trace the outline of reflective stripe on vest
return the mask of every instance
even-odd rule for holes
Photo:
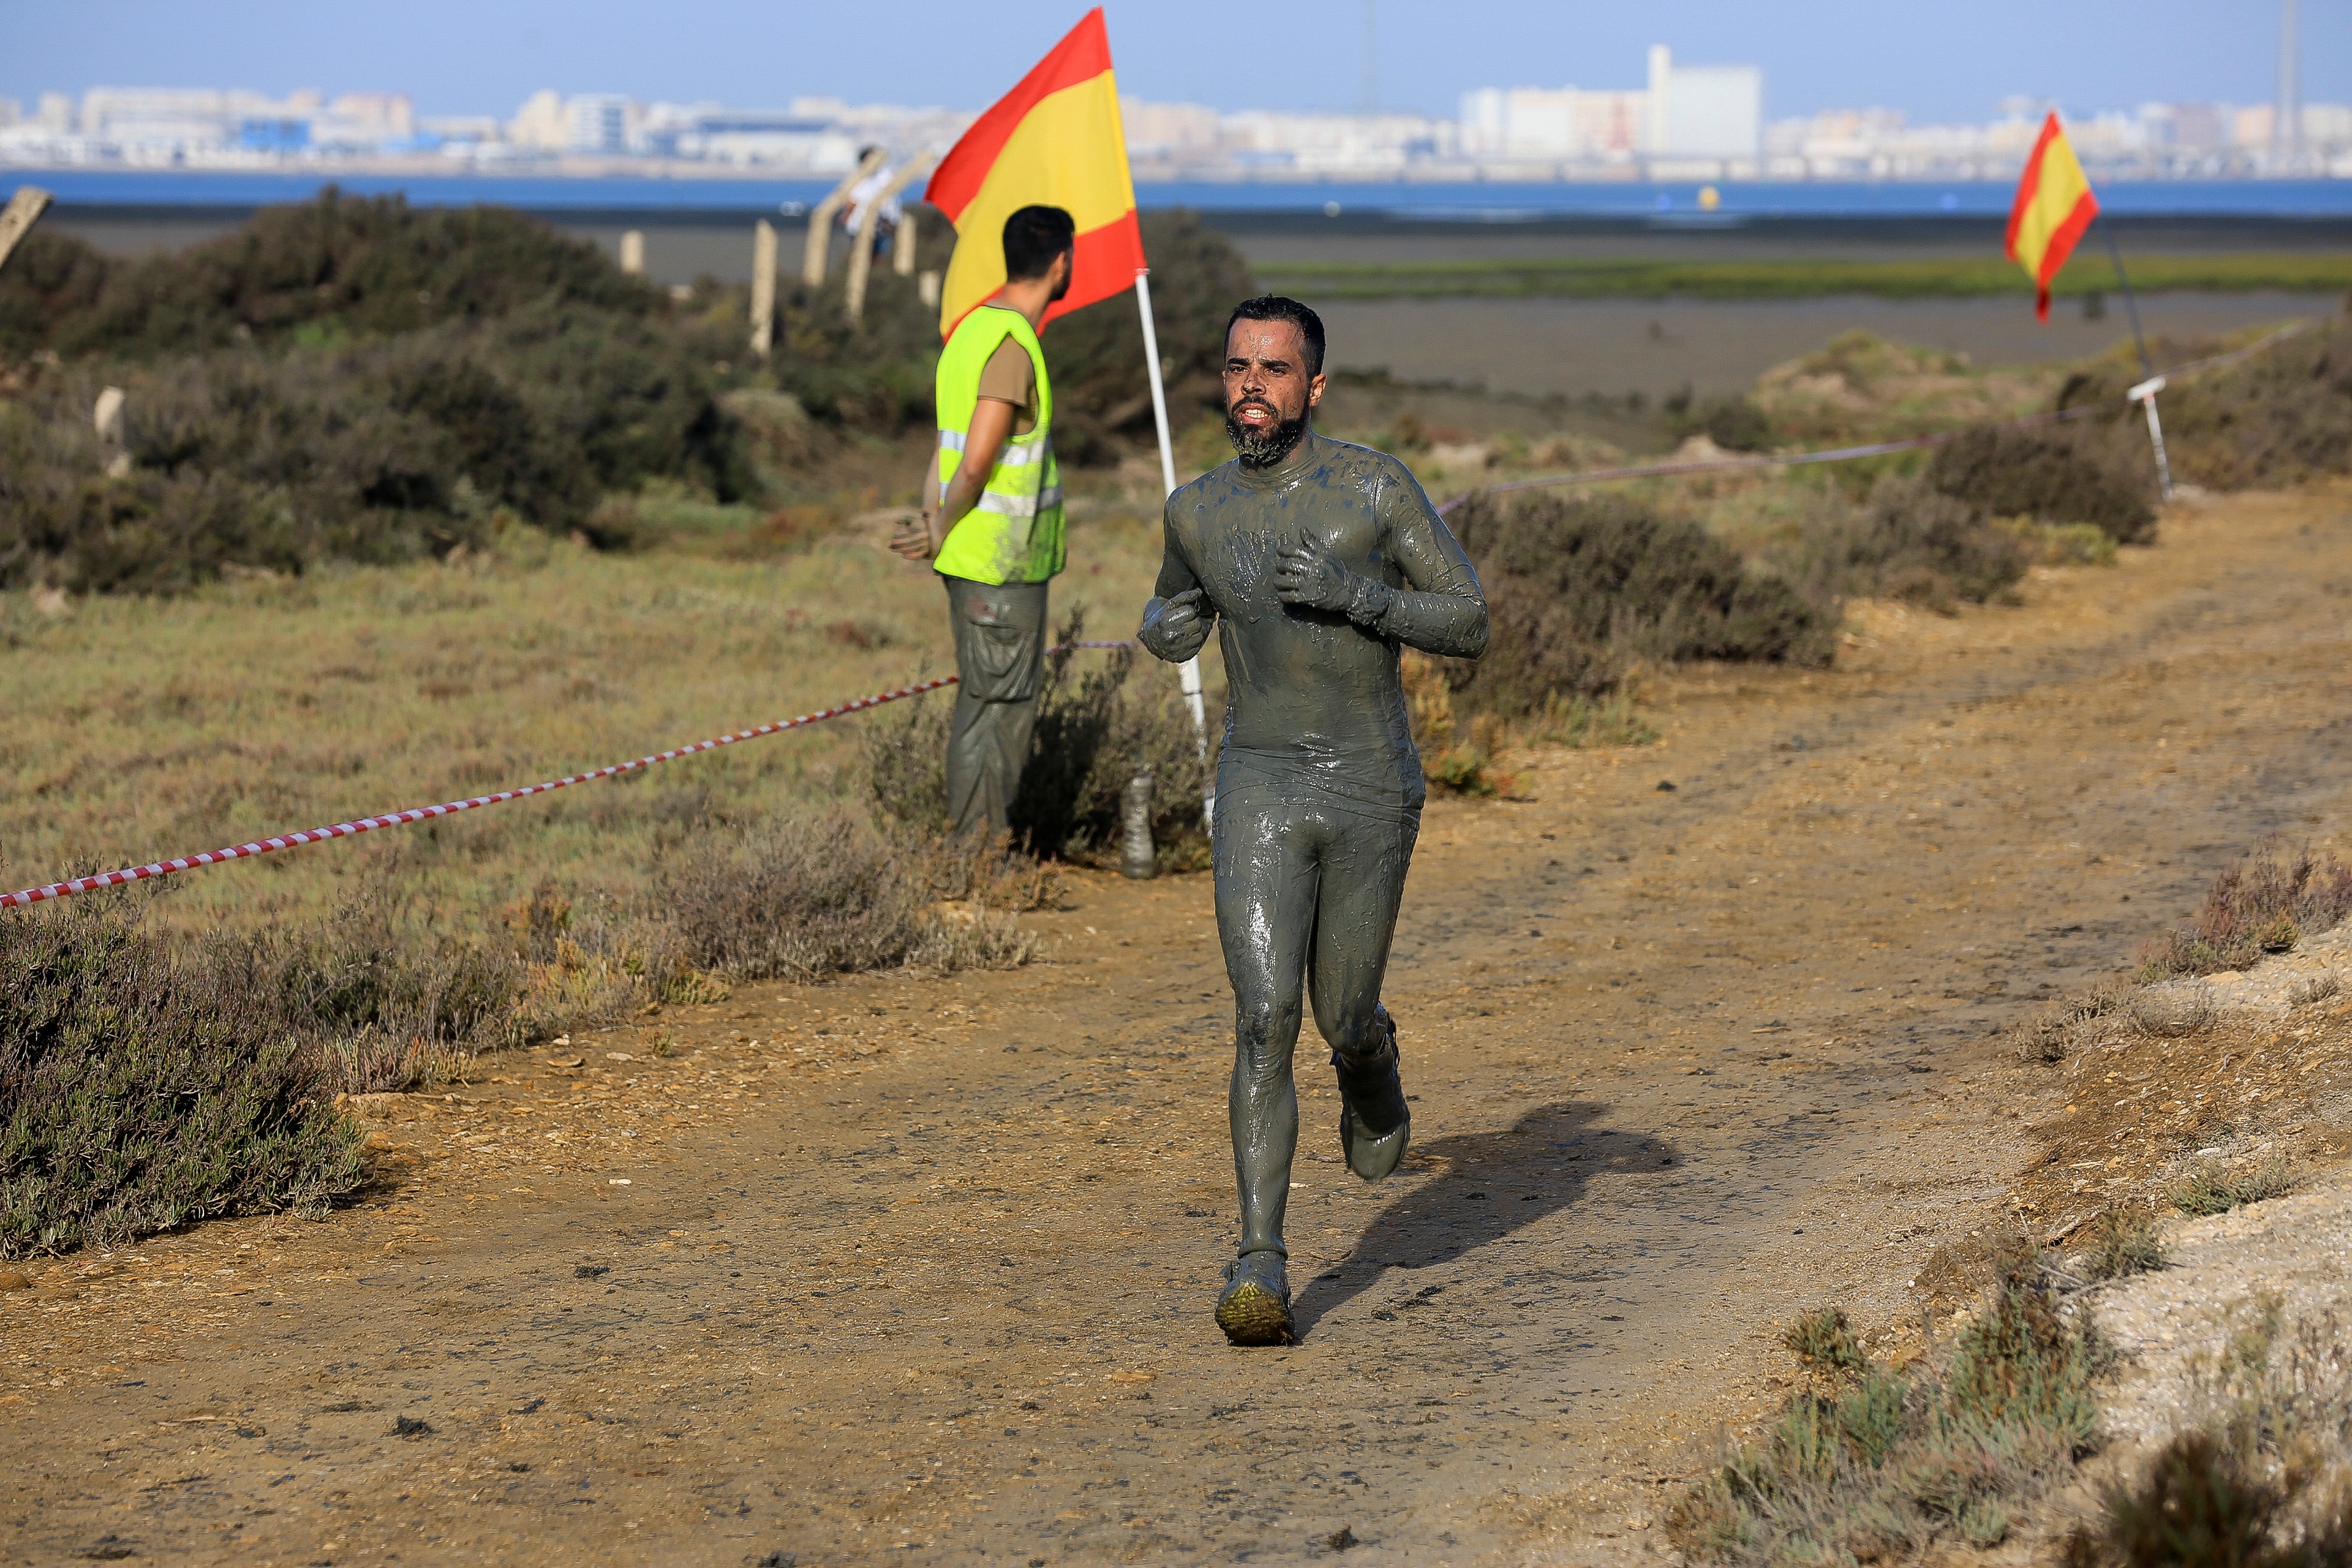
[[[998,458],[998,467],[1013,467],[1034,464],[1043,461],[1052,454],[1049,439],[1039,445],[1018,445],[1009,442]],[[939,434],[939,443],[941,450],[961,453],[966,448],[965,433],[941,430]],[[942,464],[943,478],[951,476],[954,468]]]
[[[1051,442],[1052,394],[1042,350],[1025,318],[1000,307],[983,306],[969,313],[951,334],[940,355],[936,384],[939,430],[938,475],[943,491],[960,468],[971,423],[978,407],[978,380],[989,359],[1008,338],[1017,342],[1031,359],[1037,392],[1037,426],[1025,435],[1009,437],[991,469],[976,506],[948,532],[934,565],[940,574],[993,584],[1044,582],[1062,570],[1066,552],[1063,498]]]

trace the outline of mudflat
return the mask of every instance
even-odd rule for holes
[[[765,986],[485,1065],[485,1079],[442,1093],[369,1098],[381,1185],[329,1220],[241,1219],[30,1268],[0,1300],[0,1559],[267,1563],[1298,1561],[1351,1542],[1350,1563],[1630,1563],[1659,1550],[1663,1509],[1788,1371],[1776,1327],[1823,1301],[1877,1331],[1918,1321],[1912,1279],[1935,1248],[1987,1226],[2060,1088],[1997,1037],[2031,1003],[2113,972],[2144,936],[2188,915],[2214,873],[2271,831],[2341,843],[2352,811],[2345,671],[2352,663],[2352,485],[2183,504],[2115,567],[2039,570],[2017,606],[1944,617],[1863,605],[1831,671],[1691,668],[1654,684],[1659,746],[1519,757],[1514,799],[1432,805],[1391,970],[1418,1147],[1396,1178],[1367,1188],[1339,1160],[1336,1100],[1310,1040],[1293,1236],[1302,1344],[1233,1351],[1209,1318],[1234,1223],[1223,1104],[1232,1016],[1203,875],[1139,884],[1081,874],[1066,910],[1038,917],[1052,960],[1015,973]]]

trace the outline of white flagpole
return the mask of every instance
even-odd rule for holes
[[[1177,489],[1169,418],[1148,279],[1148,268],[1139,268],[1134,282],[1149,368],[1150,383],[1162,469],[1164,493],[1171,494]],[[1206,763],[1205,718],[1202,679],[1197,657],[1180,665],[1180,681],[1195,730],[1197,754]],[[1213,829],[1214,783],[1208,779],[1203,785],[1203,824]]]

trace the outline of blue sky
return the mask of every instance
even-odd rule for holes
[[[1078,0],[413,0],[266,5],[221,0],[0,0],[0,94],[18,98],[101,84],[407,89],[425,113],[507,112],[539,87],[765,107],[801,94],[978,108],[1012,82],[1084,9]],[[1965,5],[1890,0],[1657,0],[1643,6],[1552,0],[1377,0],[1383,103],[1450,115],[1463,89],[1489,85],[1639,86],[1647,45],[1666,42],[1686,61],[1761,64],[1771,116],[1871,104],[1902,109],[1917,120],[1984,120],[2011,93],[2053,98],[2075,113],[2153,100],[2265,102],[2273,91],[2276,0],[1966,0]],[[1108,12],[1123,89],[1146,98],[1198,101],[1222,108],[1353,108],[1361,82],[1362,0],[1112,0]],[[2302,0],[2305,100],[2352,101],[2352,0]]]

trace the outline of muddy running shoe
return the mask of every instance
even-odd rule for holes
[[[1226,1285],[1219,1299],[1215,1313],[1217,1322],[1235,1347],[1283,1345],[1296,1342],[1290,1307],[1291,1294],[1282,1255],[1272,1250],[1248,1253],[1225,1267]]]
[[[1410,1135],[1410,1115],[1402,1087],[1394,1024],[1384,1006],[1376,1007],[1374,1026],[1381,1041],[1371,1053],[1351,1063],[1333,1052],[1342,1105],[1339,1127],[1340,1141],[1349,1168],[1363,1180],[1379,1181],[1393,1172],[1405,1155]]]

